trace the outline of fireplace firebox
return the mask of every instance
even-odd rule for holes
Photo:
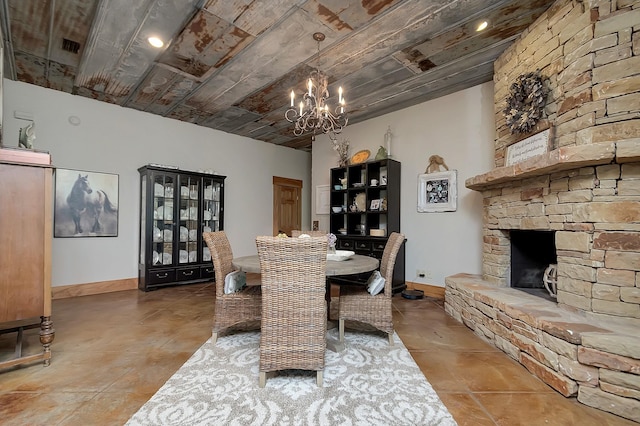
[[[549,265],[557,263],[557,257],[555,245],[555,231],[510,230],[511,250],[511,264],[510,285],[511,287],[548,298],[549,294],[546,290],[543,282],[543,278],[545,270]]]

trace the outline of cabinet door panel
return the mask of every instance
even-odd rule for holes
[[[45,235],[45,223],[50,222],[51,218],[45,216],[45,203],[50,202],[45,196],[45,173],[51,173],[49,169],[5,164],[0,164],[0,181],[2,185],[0,192],[0,232],[2,236],[3,248],[0,254],[0,322],[5,322],[36,317],[44,315],[45,295],[45,254],[43,241],[51,235]]]
[[[179,192],[178,201],[179,209],[178,230],[179,242],[177,243],[178,257],[178,264],[194,263],[198,262],[199,252],[200,229],[201,215],[200,201],[201,193],[201,178],[198,176],[183,175],[179,175]]]
[[[152,174],[152,189],[153,193],[152,202],[152,215],[153,219],[152,224],[152,251],[150,261],[153,266],[159,265],[166,266],[175,264],[174,247],[174,243],[177,238],[175,231],[176,225],[176,206],[175,202],[176,184],[177,176],[174,174],[156,172]]]

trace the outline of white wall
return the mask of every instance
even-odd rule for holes
[[[83,238],[53,238],[52,285],[57,286],[89,283],[137,277],[139,221],[139,167],[149,163],[175,165],[185,170],[212,169],[226,176],[224,228],[228,235],[236,256],[255,254],[255,236],[272,234],[272,176],[303,180],[303,229],[310,229],[310,154],[142,112],[5,79],[4,90],[3,144],[16,147],[19,129],[29,122],[14,118],[14,111],[27,112],[34,117],[36,125],[35,149],[49,151],[55,167],[119,174],[119,237]],[[82,121],[77,127],[69,123],[69,116],[77,116]]]
[[[393,135],[391,154],[393,158],[401,162],[401,231],[407,236],[406,251],[406,281],[443,286],[445,277],[460,272],[481,273],[482,251],[482,198],[480,193],[467,189],[464,183],[467,178],[489,171],[493,166],[494,122],[493,83],[490,82],[354,125],[348,125],[338,139],[348,138],[351,144],[350,155],[362,149],[369,149],[373,160],[380,145],[384,145],[384,134],[390,124]],[[418,175],[425,172],[429,157],[435,154],[442,156],[450,169],[457,169],[458,191],[457,208],[456,212],[432,213],[417,213],[417,189]],[[315,215],[315,186],[329,184],[329,169],[337,166],[338,158],[327,136],[323,135],[317,138],[312,150],[312,220],[319,220],[321,229],[329,229],[329,215]],[[423,279],[416,276],[416,269],[427,270],[429,275]]]

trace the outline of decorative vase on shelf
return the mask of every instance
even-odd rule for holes
[[[333,149],[338,153],[339,159],[338,163],[338,167],[346,167],[348,164],[349,155],[348,154],[350,144],[348,139],[344,139],[339,142],[335,136],[332,138],[330,137],[333,145]]]
[[[386,151],[387,158],[391,158],[391,151],[392,135],[391,130],[389,125],[387,131],[384,136],[384,140]]]

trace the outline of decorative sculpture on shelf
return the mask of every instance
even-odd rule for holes
[[[33,142],[36,138],[35,133],[35,124],[36,123],[32,122],[24,128],[20,128],[19,133],[19,147],[23,147],[27,149],[33,149]]]
[[[437,155],[433,155],[429,157],[429,163],[425,171],[426,174],[430,173],[439,172],[441,166],[443,167],[445,171],[448,171],[449,169],[444,160],[441,156]]]
[[[375,160],[380,160],[388,158],[388,154],[386,149],[382,146],[380,146],[377,153],[376,152]]]

